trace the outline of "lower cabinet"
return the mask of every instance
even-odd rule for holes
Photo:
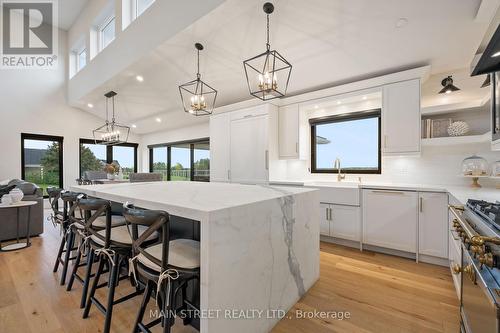
[[[322,216],[320,224],[320,233],[326,236],[355,241],[360,241],[360,207],[354,206],[321,203],[320,205],[322,212]]]
[[[448,240],[449,236],[448,221],[448,197],[447,193],[419,192],[419,221],[418,225],[419,235],[419,254],[427,255],[442,258],[448,258]]]

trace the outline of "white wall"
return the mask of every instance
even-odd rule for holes
[[[192,140],[209,137],[209,122],[193,126],[180,128],[175,130],[158,132],[144,135],[141,136],[140,147],[142,158],[142,164],[138,166],[142,172],[149,172],[149,154],[148,145],[163,143],[168,143],[180,141]]]
[[[21,132],[30,133],[63,136],[64,187],[67,187],[75,183],[75,179],[79,177],[79,138],[92,138],[92,130],[102,124],[103,120],[83,111],[68,106],[65,94],[65,86],[67,75],[67,34],[63,31],[59,31],[59,65],[57,69],[51,70],[1,70],[0,83],[0,99],[1,103],[0,116],[0,143],[1,141],[0,179],[21,178]],[[131,135],[130,142],[138,142],[137,136]]]

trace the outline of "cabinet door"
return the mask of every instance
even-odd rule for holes
[[[212,116],[210,119],[210,181],[219,182],[229,182],[229,171],[230,135],[230,115],[226,113]]]
[[[382,147],[384,153],[411,153],[420,152],[421,121],[420,110],[420,79],[413,80],[395,83],[384,86],[383,93],[383,110],[382,114],[383,128]]]
[[[268,145],[268,115],[262,115],[260,116],[250,116],[246,118],[234,120],[231,121],[230,148],[230,165],[231,181],[241,183],[260,183],[268,181],[269,156]]]
[[[297,103],[292,105],[279,107],[279,159],[299,159],[299,108]]]
[[[433,193],[423,192],[419,194],[419,253],[444,258],[448,258],[448,195],[445,193]]]
[[[330,205],[328,204],[322,204],[321,202],[320,207],[320,234],[326,236],[330,236]]]
[[[418,212],[417,208],[418,194],[415,192],[380,190],[369,190],[363,190],[363,242],[367,244],[409,252],[416,253],[417,225]]]
[[[333,237],[350,240],[356,241],[360,241],[360,208],[354,206],[332,205],[331,223],[330,234]]]

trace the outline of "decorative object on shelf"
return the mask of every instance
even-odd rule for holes
[[[500,177],[500,159],[492,164],[492,171],[491,175],[494,177]]]
[[[110,145],[114,145],[127,142],[129,137],[130,127],[123,125],[117,123],[115,117],[115,96],[118,94],[112,90],[104,95],[106,98],[106,120],[104,124],[100,127],[94,130],[93,131],[93,136],[96,144]],[[109,121],[108,112],[108,106],[110,99],[112,106],[112,116],[111,121]]]
[[[473,181],[470,187],[478,188],[482,186],[478,182],[480,177],[489,177],[489,166],[487,161],[483,158],[476,155],[467,158],[462,161],[462,175],[465,177],[471,177]]]
[[[197,51],[197,70],[196,79],[179,86],[179,90],[184,111],[190,114],[197,116],[208,115],[212,114],[215,104],[217,95],[217,91],[203,81],[201,79],[199,59],[200,57],[200,53],[204,48],[202,44],[196,42],[195,47]]]
[[[461,136],[466,135],[469,131],[469,126],[466,122],[462,121],[457,121],[455,122],[454,122],[450,125],[449,126],[447,130],[449,135],[452,136]]]
[[[455,91],[459,91],[460,89],[454,85],[453,86],[453,81],[452,76],[448,76],[442,80],[441,84],[443,87],[444,88],[439,91],[439,94],[443,94],[444,93],[448,94]]]
[[[287,91],[292,68],[292,66],[280,53],[275,50],[271,50],[269,39],[269,16],[274,10],[274,4],[267,2],[263,5],[263,9],[267,17],[267,32],[266,51],[243,62],[249,91],[251,95],[262,100],[268,100],[280,97],[284,97]]]
[[[451,118],[447,118],[445,119],[433,119],[431,120],[430,131],[430,138],[445,137],[449,135],[448,130],[449,126],[453,123]]]
[[[18,188],[13,188],[9,193],[10,196],[12,200],[12,203],[16,203],[22,200],[24,196],[24,193]]]
[[[4,205],[8,205],[12,204],[12,196],[11,198],[10,194],[6,194],[2,196],[1,200],[1,204]]]
[[[114,180],[117,176],[121,169],[119,164],[117,162],[113,162],[109,164],[107,164],[104,166],[104,170],[107,174],[107,179],[110,180]]]
[[[491,78],[489,73],[488,75],[487,73],[486,78],[482,85],[481,84],[481,88],[483,88],[487,87],[491,85]]]

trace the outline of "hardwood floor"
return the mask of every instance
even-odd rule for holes
[[[459,322],[457,298],[448,268],[424,264],[417,264],[410,260],[369,252],[364,252],[325,243],[321,243],[321,278],[315,285],[274,329],[273,333],[371,332],[458,332]],[[0,253],[0,332],[35,332],[39,333],[82,332],[102,332],[103,316],[93,307],[89,319],[81,319],[82,312],[79,308],[81,285],[76,282],[72,291],[68,292],[58,283],[60,274],[51,272],[60,237],[51,224],[46,223],[44,235],[32,239],[33,244],[30,248],[8,253]],[[112,332],[129,332],[140,301],[139,297],[115,306],[112,324]],[[300,319],[296,316],[304,311],[316,311],[345,311],[351,316],[342,320],[319,318]],[[196,331],[179,323],[174,328],[174,333],[188,333]],[[122,295],[131,291],[125,280],[116,290]],[[100,289],[99,298],[104,299],[105,291]],[[152,301],[149,307],[155,308]],[[161,331],[156,327],[155,332]]]

